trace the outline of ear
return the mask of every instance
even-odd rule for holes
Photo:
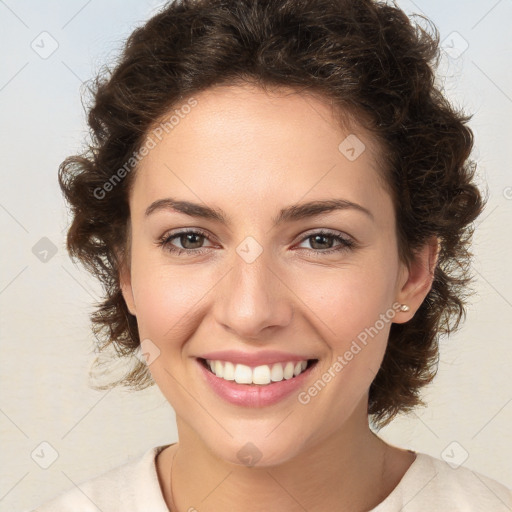
[[[437,264],[440,248],[440,240],[434,236],[419,250],[415,252],[415,256],[409,267],[403,264],[400,274],[400,279],[397,297],[397,301],[401,304],[405,304],[409,307],[409,311],[405,312],[399,311],[394,319],[395,323],[404,323],[408,321],[412,318],[423,302],[425,298],[431,289],[434,278],[434,272]]]
[[[121,261],[119,273],[119,278],[121,291],[126,304],[129,311],[132,315],[136,316],[136,311],[135,304],[131,282],[131,270],[129,265],[123,257]]]

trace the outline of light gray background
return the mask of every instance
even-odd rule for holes
[[[114,58],[125,37],[157,8],[159,1],[95,0],[49,1],[0,0],[0,53],[1,164],[0,213],[3,247],[0,269],[1,385],[0,422],[1,440],[0,511],[16,511],[31,507],[80,482],[140,455],[151,446],[176,441],[174,413],[156,387],[134,394],[119,389],[103,393],[89,389],[87,379],[93,342],[88,315],[101,290],[88,274],[69,260],[64,246],[67,215],[56,181],[58,163],[81,147],[86,128],[80,97],[81,82],[92,77],[103,63]],[[380,431],[381,436],[394,444],[458,461],[469,467],[512,487],[512,353],[511,349],[512,279],[508,266],[512,258],[512,188],[511,155],[512,77],[511,0],[452,0],[448,2],[429,0],[401,0],[398,4],[408,12],[425,13],[438,25],[446,49],[439,75],[449,99],[475,114],[471,124],[477,140],[474,155],[479,164],[479,182],[488,182],[490,201],[479,223],[474,248],[477,292],[462,331],[442,342],[439,375],[424,395],[430,405]],[[35,245],[46,236],[58,250],[43,263],[32,251]],[[51,462],[52,449],[59,455],[47,469],[40,467]],[[59,47],[49,56],[43,53],[51,51],[54,39]]]

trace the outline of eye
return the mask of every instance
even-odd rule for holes
[[[328,232],[330,231],[321,230],[321,231],[309,234],[302,239],[302,243],[309,241],[312,249],[305,248],[309,251],[321,255],[334,253],[349,250],[355,246],[355,242],[347,237],[345,237],[338,233]],[[339,245],[332,245],[337,241]]]
[[[209,239],[207,233],[198,229],[189,229],[171,233],[166,233],[156,244],[171,253],[179,255],[185,254],[191,256],[201,254],[207,251],[213,246],[204,247],[204,241]],[[350,250],[356,246],[353,240],[338,233],[322,230],[317,232],[311,233],[303,237],[301,243],[308,241],[312,248],[302,248],[318,256]],[[179,243],[182,247],[177,247],[174,243]]]
[[[191,255],[196,255],[204,252],[209,248],[201,246],[205,239],[208,240],[207,234],[201,230],[186,230],[173,233],[167,233],[157,242],[157,245],[163,247],[168,251],[172,253],[179,254],[185,253]],[[177,247],[172,242],[176,240],[182,247]]]

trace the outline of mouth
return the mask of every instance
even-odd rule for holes
[[[309,381],[315,378],[315,369],[319,364],[319,359],[310,359],[268,364],[254,367],[222,361],[196,358],[197,367],[206,386],[218,397],[224,401],[236,406],[250,408],[261,408],[271,406],[294,396],[298,398],[301,389],[306,389]],[[222,376],[218,377],[217,372]]]
[[[211,374],[219,379],[234,384],[251,387],[261,387],[274,386],[285,381],[292,381],[307,373],[318,363],[318,359],[307,359],[300,361],[290,361],[259,365],[254,367],[242,364],[239,364],[228,361],[199,358],[197,358],[198,362]]]

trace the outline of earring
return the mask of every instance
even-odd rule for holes
[[[401,304],[400,309],[400,311],[405,312],[409,311],[410,309],[408,305],[406,304]]]

